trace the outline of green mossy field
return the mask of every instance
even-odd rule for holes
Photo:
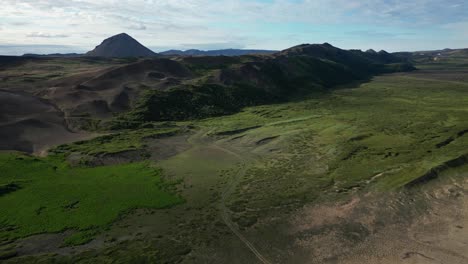
[[[83,237],[89,236],[106,227],[121,215],[136,208],[166,208],[183,202],[182,198],[174,194],[174,189],[172,185],[163,181],[161,171],[144,162],[140,163],[90,168],[84,167],[70,167],[58,156],[39,158],[17,154],[0,154],[0,163],[2,194],[0,201],[1,214],[0,219],[2,226],[0,233],[0,240],[10,240],[41,233],[53,233],[71,229],[85,232],[76,234],[70,238],[70,244],[87,242]],[[7,193],[3,191],[9,186],[16,186]]]

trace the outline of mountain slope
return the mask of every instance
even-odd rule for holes
[[[3,89],[14,91],[34,91],[34,94],[46,98],[64,112],[66,118],[70,127],[87,129],[94,126],[93,120],[114,120],[117,114],[124,120],[117,120],[118,124],[138,124],[150,121],[182,120],[215,116],[234,113],[247,106],[281,102],[313,93],[326,92],[336,86],[366,80],[377,74],[410,70],[414,68],[405,61],[385,52],[364,52],[356,50],[343,50],[328,44],[305,45],[297,46],[268,56],[249,55],[245,56],[191,56],[170,58],[120,59],[90,57],[80,58],[47,58],[19,57],[15,60],[4,58],[10,70],[0,75]],[[24,70],[17,71],[14,66],[28,61],[28,76],[23,75]],[[115,40],[106,40],[98,49],[120,45],[114,45]],[[123,35],[116,39],[129,39],[130,37]],[[134,54],[127,56],[140,56]]]
[[[180,83],[164,90],[155,90],[149,91],[126,117],[134,121],[180,120],[227,114],[233,113],[246,106],[286,101],[295,96],[316,92],[325,91],[335,86],[367,79],[376,74],[401,71],[408,71],[414,69],[410,64],[390,54],[373,55],[360,51],[352,51],[342,50],[329,44],[315,45],[305,44],[268,56],[230,57],[188,57],[178,60],[192,70],[194,76],[193,80]],[[386,61],[393,62],[387,65]]]
[[[104,41],[93,50],[86,53],[86,56],[105,57],[152,57],[157,55],[155,53],[141,44],[136,40],[130,36],[125,33],[121,33],[104,40]]]

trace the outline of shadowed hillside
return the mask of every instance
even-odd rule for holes
[[[236,59],[213,58],[203,57],[196,59],[190,57],[179,61],[184,64],[198,77],[189,82],[184,82],[165,91],[157,90],[150,91],[138,103],[135,109],[127,117],[134,121],[180,120],[233,113],[246,106],[285,101],[300,94],[326,91],[334,86],[367,79],[376,74],[414,70],[411,64],[390,54],[381,52],[374,54],[357,51],[348,51],[337,48],[329,44],[317,45],[305,44],[285,50],[270,56],[247,56]]]

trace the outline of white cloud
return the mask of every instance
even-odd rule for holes
[[[468,21],[459,21],[461,22],[451,23],[447,24],[443,26],[443,28],[451,32],[455,35],[459,37],[467,38],[468,40]]]
[[[145,25],[143,24],[132,24],[127,27],[128,29],[139,30],[145,30],[147,29]]]
[[[2,29],[2,39],[8,43],[28,43],[28,38],[34,37],[41,44],[50,44],[71,45],[91,49],[105,38],[117,33],[126,32],[148,46],[176,47],[188,42],[197,45],[210,45],[210,43],[230,43],[234,46],[245,46],[249,48],[285,48],[299,41],[311,42],[320,40],[324,42],[334,37],[329,34],[319,36],[308,29],[308,36],[302,32],[286,32],[282,34],[264,31],[259,25],[271,23],[280,24],[303,23],[312,29],[322,25],[332,25],[339,31],[341,27],[353,24],[373,27],[354,29],[362,35],[383,39],[394,32],[382,33],[374,27],[394,27],[423,29],[458,22],[468,15],[468,3],[463,0],[360,0],[275,0],[271,1],[239,0],[92,0],[1,0],[0,16],[3,24],[18,25]]]
[[[41,32],[33,32],[28,34],[25,36],[32,38],[65,38],[69,37],[68,35],[64,34],[53,34]]]
[[[31,23],[22,21],[18,21],[10,23],[12,26],[22,26],[31,25]]]

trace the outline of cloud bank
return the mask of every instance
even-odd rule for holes
[[[220,0],[216,1],[200,0],[99,0],[2,0],[2,7],[0,11],[0,45],[19,45],[34,42],[39,45],[61,45],[81,50],[90,49],[110,35],[127,32],[144,44],[155,49],[204,47],[208,49],[215,43],[218,49],[221,42],[231,46],[222,46],[222,48],[237,47],[275,49],[282,49],[294,45],[307,42],[329,42],[344,48],[366,48],[397,50],[416,50],[449,47],[459,47],[468,46],[468,37],[464,26],[468,25],[468,2],[460,0],[443,1],[437,0],[415,0],[411,1],[395,0],[256,0]]]

